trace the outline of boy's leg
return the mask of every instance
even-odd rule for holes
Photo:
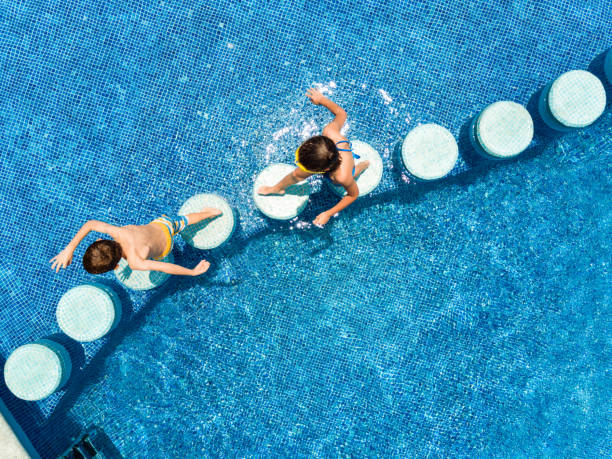
[[[261,186],[257,191],[258,194],[263,195],[269,195],[273,194],[280,195],[284,195],[286,188],[308,178],[312,174],[306,173],[296,168],[294,171],[288,174],[280,181],[276,185],[270,186]]]
[[[221,210],[214,208],[204,208],[199,212],[187,214],[186,217],[187,220],[186,225],[190,225],[198,223],[203,220],[216,217],[222,214]]]

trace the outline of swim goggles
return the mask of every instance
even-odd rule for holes
[[[295,164],[303,171],[307,173],[314,174],[325,174],[326,172],[327,171],[320,172],[310,171],[299,162],[299,146],[297,150],[296,148],[295,157]]]

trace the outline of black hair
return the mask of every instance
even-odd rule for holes
[[[114,269],[119,262],[122,256],[122,251],[121,247],[116,241],[108,240],[98,240],[90,245],[87,249],[83,257],[83,265],[86,271],[92,274],[99,274],[107,272]]]
[[[334,142],[329,138],[322,135],[312,137],[304,142],[299,148],[298,156],[300,164],[310,171],[319,173],[326,172],[330,172],[336,170],[340,164],[340,154]]]

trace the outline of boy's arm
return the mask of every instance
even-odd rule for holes
[[[52,269],[55,269],[57,273],[60,268],[65,268],[71,264],[74,251],[81,241],[86,237],[89,232],[94,231],[108,234],[112,237],[114,237],[118,228],[118,227],[100,221],[90,220],[84,224],[65,248],[60,253],[50,260],[52,264]]]
[[[134,262],[128,260],[130,268],[137,270],[147,270],[158,271],[173,275],[179,275],[196,276],[202,274],[208,270],[210,266],[209,262],[205,260],[200,261],[193,269],[186,268],[175,264],[152,260],[141,260]]]
[[[337,104],[328,98],[322,95],[318,90],[312,88],[307,91],[307,96],[314,105],[322,105],[335,115],[335,117],[323,130],[323,135],[324,135],[333,139],[341,135],[340,132],[342,127],[347,119],[347,114],[345,110]]]
[[[328,222],[330,218],[341,211],[346,208],[350,205],[357,199],[359,195],[359,191],[358,186],[354,179],[347,187],[343,185],[347,193],[337,204],[328,210],[323,212],[317,216],[313,223],[317,225],[323,226]]]

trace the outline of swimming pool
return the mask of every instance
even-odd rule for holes
[[[0,393],[44,456],[58,454],[85,426],[98,425],[124,456],[275,455],[555,455],[562,452],[580,456],[609,455],[610,436],[606,421],[605,363],[609,358],[609,206],[610,112],[591,128],[556,138],[541,129],[525,159],[493,166],[470,155],[464,132],[469,119],[490,102],[506,98],[530,106],[535,91],[567,69],[596,67],[597,57],[611,45],[610,6],[605,2],[495,3],[477,2],[468,10],[460,3],[301,2],[218,4],[44,3],[8,3],[2,10],[2,176],[0,210],[5,257],[0,265],[0,347],[3,359],[18,345],[58,331],[53,319],[58,298],[70,287],[91,279],[76,266],[56,276],[46,263],[87,217],[118,223],[141,222],[178,208],[193,193],[214,191],[225,196],[240,214],[240,226],[231,245],[208,254],[217,269],[204,279],[176,279],[154,293],[121,292],[130,319],[108,339],[73,349],[82,368],[70,388],[34,405],[18,402],[2,387]],[[383,154],[386,168],[381,187],[322,231],[298,223],[271,224],[256,211],[249,197],[255,174],[272,161],[288,162],[296,144],[325,125],[326,113],[308,105],[302,92],[316,82],[349,111],[349,138],[369,142]],[[436,185],[416,185],[399,171],[394,159],[401,136],[422,121],[443,124],[459,139],[461,157],[451,179]],[[307,222],[334,197],[323,187],[299,221]],[[180,244],[175,254],[181,263],[193,265],[200,254]]]

